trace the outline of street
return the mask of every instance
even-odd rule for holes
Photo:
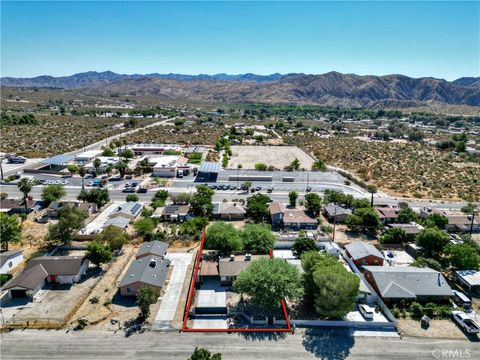
[[[89,359],[188,359],[196,346],[204,347],[213,352],[220,352],[223,359],[333,359],[434,359],[442,357],[442,350],[446,355],[442,358],[480,358],[480,344],[467,341],[440,340],[413,338],[399,339],[384,337],[354,337],[349,335],[347,330],[305,330],[306,335],[297,331],[295,335],[287,334],[263,334],[257,333],[245,334],[205,333],[151,332],[135,334],[127,338],[121,333],[76,332],[24,330],[1,334],[1,356],[3,360],[12,359]]]

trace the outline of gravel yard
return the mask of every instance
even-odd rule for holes
[[[282,169],[289,164],[296,158],[300,161],[300,168],[311,169],[314,160],[302,150],[295,146],[232,146],[231,148],[233,155],[229,162],[228,168],[237,168],[238,164],[242,165],[243,169],[254,169],[256,163],[263,163],[269,166],[274,166],[279,169]]]

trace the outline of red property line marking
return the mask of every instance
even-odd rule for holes
[[[283,313],[285,317],[287,326],[284,328],[232,328],[225,329],[221,328],[188,328],[187,326],[188,316],[192,303],[193,296],[195,291],[195,286],[202,253],[206,236],[206,231],[204,230],[201,241],[198,253],[197,254],[195,268],[193,276],[193,280],[191,283],[190,292],[184,316],[182,330],[184,332],[253,332],[291,332],[291,324],[287,312],[285,300],[281,298],[281,304]],[[274,251],[270,250],[269,255],[273,259],[273,252]]]

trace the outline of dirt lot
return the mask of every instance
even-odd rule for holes
[[[420,321],[407,319],[398,319],[398,326],[403,332],[405,336],[410,337],[435,338],[438,339],[464,339],[466,338],[465,334],[461,331],[453,321],[449,320],[431,320],[429,328],[426,330],[421,328]]]
[[[87,272],[87,274],[79,283],[71,285],[48,285],[39,292],[37,300],[30,302],[13,315],[11,319],[13,324],[27,324],[31,327],[41,326],[42,327],[49,323],[55,323],[60,326],[64,321],[69,319],[72,314],[79,305],[88,295],[99,279],[100,271],[91,267]],[[13,300],[5,300],[6,302],[2,303],[2,307],[9,308],[14,308],[19,301],[23,301],[23,299]]]
[[[314,160],[302,150],[295,146],[233,146],[231,147],[233,154],[228,167],[236,169],[239,163],[243,166],[243,169],[254,169],[256,163],[263,163],[269,166],[274,166],[279,169],[282,169],[289,164],[296,158],[300,161],[300,168],[311,169]]]

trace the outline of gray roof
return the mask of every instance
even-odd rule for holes
[[[117,217],[110,218],[104,223],[103,228],[104,228],[110,225],[118,227],[124,229],[127,227],[128,227],[130,221],[128,218],[121,216],[119,216]]]
[[[397,299],[406,298],[413,299],[419,296],[453,296],[452,290],[441,273],[429,268],[421,268],[405,266],[365,266],[364,269],[370,272],[377,287],[382,297],[385,298]]]
[[[189,205],[166,205],[163,209],[163,215],[184,215],[188,214],[189,209]]]
[[[161,256],[163,257],[166,253],[168,247],[167,243],[155,240],[154,241],[146,242],[143,243],[137,252],[136,256],[138,257],[143,256],[147,254],[150,254],[156,256]]]
[[[324,210],[328,215],[328,216],[332,217],[336,215],[347,215],[352,214],[352,210],[350,209],[344,208],[338,205],[332,204],[331,204],[324,206]]]
[[[219,173],[221,168],[220,165],[220,163],[214,162],[203,162],[199,169],[199,172],[214,173]]]
[[[158,287],[162,287],[165,280],[170,262],[167,258],[161,259],[155,256],[148,256],[135,260],[130,266],[121,281],[119,287],[126,286],[138,282]]]
[[[7,290],[11,288],[18,287],[24,288],[30,290],[37,288],[45,279],[49,275],[40,263],[30,268],[28,268],[23,271],[17,276],[11,280],[6,284],[3,289]]]
[[[36,266],[36,265],[41,264],[49,276],[50,275],[58,275],[62,276],[75,275],[79,272],[82,265],[87,259],[83,256],[45,256],[41,257],[38,257],[31,260],[27,263],[26,269],[29,269]]]
[[[114,215],[119,215],[124,214],[136,217],[140,214],[143,208],[143,205],[139,203],[135,202],[128,202],[120,204],[113,214]]]
[[[379,250],[372,245],[364,242],[358,241],[359,242],[354,242],[345,246],[346,249],[352,258],[355,260],[361,259],[370,256],[374,256],[379,258],[384,259],[384,257]]]
[[[74,159],[76,157],[73,155],[57,155],[52,157],[51,157],[41,161],[43,164],[52,165],[63,165]]]
[[[23,251],[24,250],[9,250],[11,251],[7,251],[0,253],[0,267],[2,266],[10,259],[17,256],[19,254],[21,255]]]

